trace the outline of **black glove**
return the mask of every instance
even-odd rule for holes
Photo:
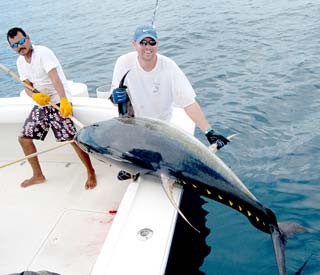
[[[205,134],[210,144],[214,144],[215,143],[217,144],[217,148],[218,150],[220,149],[229,142],[231,141],[229,140],[223,136],[215,133],[214,130],[211,129],[210,131]]]

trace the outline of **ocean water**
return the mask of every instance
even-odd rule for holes
[[[160,0],[155,21],[160,39],[159,52],[173,58],[185,72],[197,93],[197,98],[213,128],[226,135],[240,133],[229,145],[219,152],[219,156],[226,162],[260,201],[275,212],[279,221],[295,221],[308,229],[307,233],[297,235],[288,241],[286,253],[288,274],[294,274],[307,258],[312,255],[302,274],[320,275],[320,55],[320,2],[315,0],[281,0],[277,1],[247,0],[210,0],[206,1],[176,0]],[[137,25],[151,22],[156,1],[130,1],[90,0],[84,1],[13,0],[0,2],[0,63],[16,71],[15,62],[17,55],[7,46],[6,31],[13,26],[22,26],[30,35],[33,43],[46,45],[53,49],[63,66],[67,77],[74,81],[87,83],[90,95],[95,96],[96,87],[111,83],[113,66],[117,57],[133,49],[131,45],[132,33]],[[232,275],[263,275],[278,274],[270,237],[254,228],[245,217],[228,208],[213,201],[208,201],[205,206],[207,212],[207,226],[211,231],[206,241],[212,250],[202,263],[201,270],[204,274]],[[18,96],[21,85],[4,73],[0,71],[0,97]],[[195,135],[202,141],[207,142],[198,129]]]

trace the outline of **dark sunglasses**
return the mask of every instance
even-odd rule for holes
[[[152,39],[149,41],[149,42],[143,39],[144,40],[142,40],[138,43],[143,46],[145,46],[149,44],[151,46],[155,46],[157,43],[158,42]]]
[[[25,43],[26,39],[25,37],[23,38],[22,38],[17,42],[10,45],[12,49],[13,48],[18,48],[19,45],[23,45]]]

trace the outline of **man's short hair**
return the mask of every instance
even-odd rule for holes
[[[7,32],[7,39],[9,43],[9,38],[14,38],[18,33],[18,32],[22,33],[23,36],[26,37],[26,33],[25,32],[22,28],[16,27],[12,28]]]

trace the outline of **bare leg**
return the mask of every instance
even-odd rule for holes
[[[46,180],[42,172],[39,162],[38,157],[33,157],[29,159],[28,160],[31,166],[33,172],[33,176],[29,179],[24,180],[21,184],[21,187],[26,187],[31,186],[31,185],[45,182]],[[28,139],[20,137],[19,138],[19,142],[22,147],[23,150],[25,155],[33,154],[37,151],[32,139]]]
[[[79,157],[85,166],[86,167],[88,176],[85,186],[86,189],[93,189],[95,186],[96,188],[97,182],[94,168],[93,167],[89,156],[86,152],[82,151],[78,145],[74,143],[70,144],[72,145]]]

